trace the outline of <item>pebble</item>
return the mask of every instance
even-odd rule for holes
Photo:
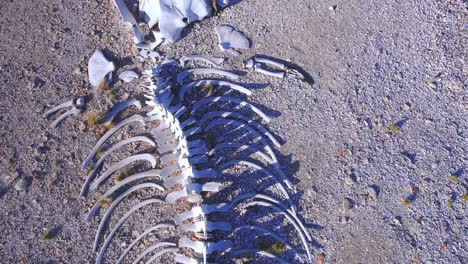
[[[442,222],[440,226],[441,231],[446,232],[449,230],[450,226],[448,222],[446,221],[442,221]]]
[[[355,183],[355,178],[351,176],[347,175],[344,179],[344,182],[348,185],[353,185],[351,184]]]
[[[402,108],[404,111],[408,111],[410,108],[410,104],[409,103],[405,103]]]
[[[354,207],[353,202],[350,198],[344,198],[342,202],[343,208],[346,210],[350,210]]]
[[[28,186],[28,182],[27,182],[26,178],[22,178],[24,177],[20,178],[15,184],[14,187],[16,191],[24,191],[26,190]]]
[[[86,128],[86,124],[85,123],[80,121],[78,127],[80,131],[84,131]]]
[[[367,192],[369,196],[372,200],[376,200],[378,197],[378,193],[377,188],[379,187],[375,186],[370,186],[369,188],[368,186]]]

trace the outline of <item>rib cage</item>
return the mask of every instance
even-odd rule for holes
[[[178,212],[172,216],[173,223],[157,223],[147,229],[131,242],[118,259],[117,263],[129,262],[128,254],[150,233],[162,230],[176,230],[178,238],[167,241],[160,241],[140,253],[133,263],[146,259],[149,263],[164,255],[173,254],[175,263],[239,263],[240,259],[254,259],[268,263],[308,263],[312,260],[308,244],[313,240],[298,216],[290,195],[293,191],[293,186],[280,167],[274,150],[269,144],[279,147],[281,143],[261,124],[269,122],[269,117],[259,109],[240,98],[251,94],[249,90],[228,80],[204,79],[187,82],[188,78],[198,74],[223,76],[229,79],[237,79],[238,75],[215,68],[184,69],[188,60],[201,58],[188,56],[180,59],[167,61],[145,72],[142,85],[146,94],[146,103],[152,110],[145,114],[137,114],[120,121],[100,139],[83,164],[83,169],[88,168],[100,148],[117,131],[134,122],[143,124],[150,136],[133,136],[116,143],[98,159],[88,176],[80,195],[85,196],[90,185],[93,192],[113,173],[138,161],[146,161],[152,169],[134,174],[111,187],[100,197],[87,216],[89,222],[100,208],[106,209],[97,230],[93,250],[100,252],[95,263],[101,263],[104,259],[108,246],[128,217],[140,209],[150,204],[178,207]],[[114,209],[126,198],[148,188],[159,195],[165,195],[164,199],[151,198],[140,202],[134,206],[104,235],[106,225]],[[156,148],[157,154],[148,153],[136,154],[116,163],[97,177],[97,172],[107,158],[117,149],[126,147],[133,142],[140,142]],[[251,241],[260,239],[267,244],[278,243],[285,248],[279,252],[273,252],[264,246],[252,247]],[[219,59],[207,57],[201,61],[219,67]],[[209,94],[214,87],[220,90],[230,89],[228,95]],[[261,223],[273,223],[281,233],[270,229]],[[249,181],[251,171],[256,171],[255,182]],[[234,172],[235,176],[229,179],[224,171]]]

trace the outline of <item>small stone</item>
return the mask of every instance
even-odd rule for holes
[[[395,216],[392,220],[392,224],[397,225],[395,226],[400,226],[400,227],[402,226],[401,217],[397,216],[396,218]]]
[[[86,124],[85,123],[80,121],[78,127],[80,131],[84,131],[86,128]]]
[[[25,191],[28,186],[28,182],[25,177],[24,179],[23,177],[21,178],[15,183],[14,187],[16,191]]]
[[[82,68],[78,67],[74,69],[73,72],[73,73],[77,75],[81,74],[81,69]]]
[[[442,222],[440,226],[441,231],[446,232],[449,230],[450,226],[448,222],[446,221],[442,221]]]
[[[368,187],[367,192],[369,196],[369,198],[373,200],[377,200],[379,194],[378,187],[375,185]]]
[[[355,181],[355,176],[353,175],[348,175],[344,178],[344,181],[347,185],[351,185],[355,183],[356,179]]]
[[[344,198],[342,202],[343,208],[346,210],[351,210],[353,207],[353,201],[349,198]]]
[[[331,7],[330,5],[328,9],[331,11],[335,11],[337,9],[337,5],[332,5]]]
[[[410,104],[409,103],[405,103],[402,108],[404,111],[408,111],[410,108]]]

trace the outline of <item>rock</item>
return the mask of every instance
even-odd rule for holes
[[[442,221],[440,225],[440,230],[444,232],[447,232],[449,230],[450,226],[448,222],[446,221]]]
[[[409,103],[405,103],[402,108],[405,112],[406,111],[410,110],[410,104]]]
[[[342,202],[342,203],[344,210],[350,210],[354,207],[353,202],[350,198],[344,198]]]
[[[377,199],[380,191],[379,192],[379,187],[375,185],[373,185],[369,187],[368,186],[367,193],[370,199],[375,200]]]
[[[399,216],[395,216],[397,217],[392,218],[392,224],[393,224],[400,227],[402,226],[401,217]]]
[[[344,178],[344,182],[348,185],[353,185],[351,184],[355,183],[355,177],[352,176],[354,175],[348,175]]]
[[[28,180],[27,182],[26,178],[23,177],[18,180],[17,181],[14,186],[15,190],[18,191],[25,191],[27,189],[28,185]]]
[[[80,131],[84,131],[86,128],[86,124],[85,123],[80,121],[78,125],[78,127]]]

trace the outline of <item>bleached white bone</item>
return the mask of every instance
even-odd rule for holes
[[[175,263],[186,264],[206,264],[202,262],[201,262],[196,259],[187,257],[187,256],[180,254],[176,254],[175,259],[174,258]]]
[[[139,154],[128,157],[123,160],[120,161],[113,165],[96,179],[91,186],[91,190],[96,190],[100,184],[116,171],[123,168],[124,167],[131,163],[138,161],[148,161],[153,169],[156,166],[157,162],[154,156],[148,153],[143,153],[145,154]]]
[[[189,69],[181,72],[177,75],[177,82],[180,86],[184,84],[184,79],[189,76],[201,74],[206,74],[204,75],[213,74],[220,75],[224,77],[230,78],[236,81],[239,77],[239,75],[226,71],[218,69],[210,68],[197,68],[193,69]]]
[[[146,263],[147,264],[148,264],[152,263],[156,261],[156,259],[165,254],[170,253],[175,253],[179,251],[179,248],[175,247],[171,248],[164,249],[160,251],[151,257]],[[135,264],[139,263],[137,262],[133,263]]]
[[[198,233],[202,233],[206,234],[207,232],[220,231],[230,231],[232,230],[232,226],[230,223],[226,222],[220,222],[202,221],[198,221],[198,222],[187,224],[183,224],[179,225],[178,230],[182,233],[191,232]]]
[[[80,114],[83,110],[84,109],[79,109],[74,107],[68,110],[57,118],[51,125],[51,127],[55,129],[64,119],[70,115],[76,115]]]
[[[63,108],[70,107],[74,105],[75,98],[71,100],[67,101],[58,105],[47,111],[43,114],[44,118],[48,118],[49,116]]]
[[[103,54],[100,50],[96,50],[90,59],[88,63],[88,73],[90,84],[95,87],[98,87],[106,76],[110,73],[115,70],[115,66],[113,62],[109,61],[105,58]]]
[[[170,248],[164,249],[159,251],[149,260],[145,263],[150,263],[153,261],[158,257],[166,253],[173,252],[175,252],[179,249],[176,248],[177,244],[168,242],[161,242],[156,244],[155,244],[147,248],[141,253],[138,256],[133,262],[133,264],[137,264],[149,253],[161,247],[169,246],[173,246]],[[150,260],[155,256],[157,257],[153,260]],[[176,249],[175,251],[173,250],[174,248]],[[168,250],[170,251],[165,251]]]
[[[128,108],[131,106],[135,106],[139,111],[142,107],[142,105],[140,101],[134,98],[121,102],[104,114],[104,119],[102,122],[103,125],[110,125],[114,119],[119,113]]]
[[[99,205],[99,201],[101,201],[109,197],[113,197],[113,193],[117,190],[123,186],[127,184],[138,180],[141,179],[149,177],[158,177],[160,178],[159,170],[151,170],[149,171],[143,172],[130,176],[112,187],[104,194],[100,197],[98,202],[91,208],[86,220],[89,221],[95,213],[101,206]]]
[[[185,221],[192,218],[199,218],[209,214],[213,212],[228,212],[230,209],[229,205],[225,203],[221,203],[219,204],[203,204],[199,206],[195,206],[190,210],[175,216],[174,218],[174,222],[178,225],[179,225]]]
[[[205,126],[204,131],[209,131],[216,126],[222,125],[224,126],[228,125],[232,125],[236,127],[232,130],[230,130],[226,133],[231,133],[236,130],[239,129],[243,128],[245,129],[252,134],[255,138],[254,140],[259,140],[260,143],[262,143],[266,151],[268,152],[273,163],[277,163],[278,161],[276,157],[276,156],[271,148],[264,138],[254,129],[248,125],[242,122],[230,119],[226,119],[222,118],[220,119],[214,120]]]
[[[245,34],[237,30],[233,27],[228,25],[223,25],[215,27],[215,33],[217,34],[220,48],[224,51],[232,49],[250,49],[250,43]]]
[[[261,124],[244,115],[234,112],[216,111],[214,112],[210,112],[206,114],[201,118],[199,122],[199,126],[202,127],[209,119],[213,118],[217,118],[221,117],[225,118],[229,117],[238,119],[243,121],[257,129],[270,139],[275,146],[279,148],[281,147],[281,145],[275,137]]]
[[[144,125],[145,123],[145,119],[142,115],[135,114],[119,122],[102,136],[88,155],[84,162],[82,166],[82,170],[86,170],[96,153],[107,140],[109,138],[122,127],[132,122],[139,122]]]
[[[183,85],[180,89],[178,95],[179,99],[182,101],[184,100],[184,96],[187,91],[195,87],[205,87],[205,85],[213,85],[226,86],[239,92],[245,94],[249,96],[251,95],[251,91],[246,88],[245,88],[240,85],[224,81],[218,80],[205,79],[203,80],[199,80]]]
[[[210,64],[214,66],[218,66],[222,65],[225,60],[225,58],[218,58],[209,56],[199,55],[186,55],[188,56],[184,56],[179,59],[181,67],[185,67],[185,63],[188,61],[201,61]]]
[[[295,213],[295,209],[291,199],[288,193],[277,177],[261,166],[251,162],[242,160],[233,160],[228,162],[221,165],[220,168],[221,171],[231,166],[234,166],[238,164],[250,167],[251,168],[258,170],[264,174],[272,179],[277,187],[285,197],[288,201],[291,207],[291,211]],[[288,181],[287,179],[283,179],[284,182]]]
[[[174,229],[175,227],[174,225],[164,224],[159,224],[147,229],[135,239],[132,242],[125,250],[120,256],[116,263],[117,264],[121,264],[126,256],[130,251],[141,239],[150,233],[159,229]],[[168,242],[164,242],[162,243],[166,243]],[[172,242],[173,246],[175,246]]]
[[[157,203],[165,203],[165,202],[159,199],[149,199],[142,202],[141,202],[133,207],[122,217],[120,219],[117,224],[113,227],[111,231],[108,235],[99,253],[97,258],[96,263],[101,263],[101,262],[108,247],[113,238],[118,230],[128,218],[129,217],[137,210],[150,204]]]
[[[139,26],[134,17],[128,8],[124,0],[114,0],[114,2],[120,13],[124,21],[125,22],[131,27],[134,34],[134,41],[136,44],[140,43],[144,41],[144,37],[139,27]]]
[[[128,138],[122,141],[121,141],[114,145],[103,154],[93,167],[92,171],[88,174],[84,184],[83,185],[81,191],[80,196],[85,196],[88,189],[88,186],[97,171],[101,166],[105,159],[113,152],[125,145],[135,142],[139,142],[139,141],[148,143],[149,144],[153,147],[155,147],[155,143],[152,140],[145,136],[136,136],[134,137]]]
[[[304,247],[307,253],[308,257],[311,262],[312,258],[308,245],[308,240],[307,239],[311,240],[310,236],[303,226],[301,222],[297,222],[295,218],[294,220],[294,215],[292,215],[286,210],[275,205],[275,204],[263,201],[253,201],[241,206],[243,207],[241,208],[245,208],[253,206],[258,205],[271,208],[280,213],[284,215],[294,227],[298,233],[302,241]]]
[[[243,107],[247,107],[249,108],[260,116],[266,123],[270,122],[270,118],[258,108],[247,102],[237,98],[220,96],[221,97],[209,97],[201,100],[195,103],[192,108],[191,113],[193,116],[197,110],[202,106],[210,103],[221,102],[230,102],[235,103]]]
[[[139,77],[137,73],[133,71],[125,71],[119,74],[119,79],[120,79],[126,83],[128,83]]]
[[[262,65],[262,64],[257,63],[255,64],[254,65],[254,71],[259,73],[274,77],[279,78],[284,78],[285,74],[285,72],[280,72],[272,71],[265,69]]]
[[[187,184],[186,187],[180,190],[169,193],[166,197],[166,199],[167,203],[172,204],[179,199],[187,197],[189,197],[189,198],[195,194],[199,194],[202,192],[218,192],[220,187],[222,184],[221,183],[213,182],[210,182],[202,184],[194,183]]]

